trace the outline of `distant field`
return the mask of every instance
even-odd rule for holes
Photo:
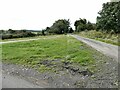
[[[3,44],[2,49],[2,58],[3,62],[7,62],[15,64],[19,64],[29,66],[35,68],[37,68],[39,70],[52,70],[53,68],[46,67],[45,65],[41,65],[41,61],[42,62],[47,60],[47,62],[51,60],[60,60],[60,62],[65,62],[78,63],[80,65],[85,66],[89,65],[94,64],[94,57],[93,59],[94,50],[91,50],[90,47],[87,46],[81,42],[75,39],[68,35],[62,35],[60,36],[55,38],[51,38],[51,36],[44,36],[48,39],[41,39],[45,37],[43,37],[42,36],[40,40],[33,41],[21,42],[5,44]],[[55,64],[54,62],[53,64]]]

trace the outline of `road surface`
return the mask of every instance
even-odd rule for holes
[[[2,88],[42,88],[42,87],[35,85],[34,84],[27,81],[17,76],[13,76],[8,74],[3,74],[2,72]]]
[[[99,41],[87,38],[82,37],[77,35],[69,35],[83,42],[97,50],[106,55],[112,58],[113,58],[113,59],[118,61],[118,53],[119,51],[118,48],[119,50],[118,46],[113,45],[109,44]]]
[[[6,73],[3,69],[2,71],[2,65],[0,62],[0,86],[1,84],[0,89],[5,88],[44,88],[40,86],[39,86],[27,81],[23,78],[19,76],[15,75],[14,76],[9,74],[10,73]]]

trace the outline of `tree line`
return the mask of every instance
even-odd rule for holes
[[[83,18],[79,18],[79,20],[77,20],[74,22],[75,30],[72,29],[72,27],[70,27],[70,20],[68,19],[69,20],[64,19],[60,19],[54,22],[52,26],[51,27],[47,27],[44,31],[43,29],[43,34],[45,30],[47,32],[49,33],[60,34],[68,33],[79,32],[87,30],[94,30],[107,32],[111,32],[111,31],[115,33],[120,33],[120,2],[106,2],[108,3],[104,3],[101,11],[98,12],[99,16],[97,16],[96,21],[96,23],[92,23],[84,18],[82,19]]]
[[[3,39],[8,39],[17,38],[30,37],[36,36],[37,35],[29,31],[25,30],[14,30],[10,29],[8,30],[0,30],[0,38]]]
[[[60,19],[56,21],[55,21],[51,27],[46,27],[46,29],[44,30],[42,30],[43,35],[45,31],[46,32],[50,34],[61,34],[72,33],[73,31],[72,27],[70,26],[70,22],[68,18],[68,20],[64,19]]]

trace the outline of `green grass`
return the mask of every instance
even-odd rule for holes
[[[107,43],[115,45],[120,46],[120,42],[111,40],[112,39],[105,39],[97,38],[95,39],[106,43]]]
[[[90,50],[86,45],[70,36],[66,35],[61,35],[61,36],[54,38],[49,38],[52,36],[46,36],[47,39],[42,39],[34,41],[21,42],[5,44],[2,45],[2,61],[5,62],[16,64],[26,65],[27,66],[31,67],[36,68],[41,71],[42,70],[51,70],[51,68],[47,67],[43,66],[45,65],[40,65],[40,61],[41,62],[45,60],[53,60],[60,59],[62,63],[64,61],[74,62],[72,63],[77,63],[84,66],[89,65],[94,63],[94,60],[92,56],[93,55],[93,51]]]
[[[85,37],[97,40],[107,43],[115,45],[120,46],[120,43],[118,39],[118,35],[116,34],[112,34],[98,31],[92,30],[90,31],[84,31],[79,33],[79,35]]]

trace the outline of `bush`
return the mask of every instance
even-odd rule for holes
[[[103,33],[99,31],[100,32],[98,32],[94,30],[93,30],[89,32],[90,36],[94,38],[102,38],[103,37]]]
[[[96,38],[103,38],[103,36],[104,36],[102,32],[93,30],[89,31],[84,31],[80,33],[84,36],[88,36],[87,37],[95,39]]]
[[[37,35],[30,32],[25,32],[27,33],[14,34],[9,34],[11,35],[5,34],[0,35],[0,37],[2,40],[7,39],[17,38],[30,37],[36,36]]]
[[[0,35],[0,37],[2,40],[6,39],[10,39],[14,36],[10,35]]]

